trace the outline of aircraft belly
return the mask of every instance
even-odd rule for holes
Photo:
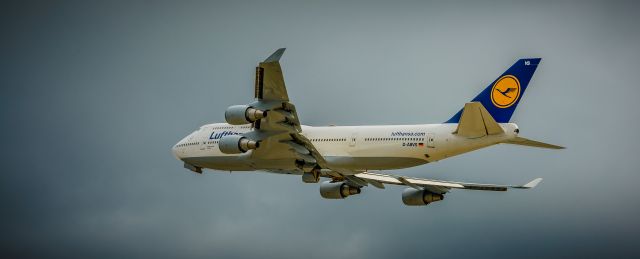
[[[195,157],[181,158],[185,162],[199,167],[219,170],[230,171],[245,171],[256,170],[245,159],[239,156],[207,156],[203,157]]]
[[[258,159],[260,160],[246,158],[241,156],[204,156],[200,157],[190,157],[181,159],[185,162],[199,167],[227,171],[251,171],[256,170],[279,171],[290,173],[296,173],[300,170],[295,165],[295,159]]]
[[[406,157],[360,157],[338,156],[326,156],[325,159],[330,166],[354,170],[384,170],[399,169],[417,166],[428,163],[425,160],[416,158]]]
[[[283,171],[287,172],[294,171],[300,171],[296,166],[295,159],[291,158],[283,158],[279,159],[266,159],[252,160],[253,165],[256,170]]]

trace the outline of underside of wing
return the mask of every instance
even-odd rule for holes
[[[252,122],[253,130],[242,135],[247,138],[260,144],[252,151],[251,156],[255,161],[264,161],[264,165],[272,165],[280,169],[306,173],[311,173],[312,177],[302,178],[306,181],[313,181],[317,182],[321,174],[321,169],[329,169],[326,162],[311,142],[302,133],[301,124],[294,105],[289,100],[282,72],[279,61],[286,49],[282,48],[276,51],[264,61],[260,63],[256,69],[255,96],[257,100],[246,106],[264,113],[266,115]],[[334,174],[335,178],[342,175]]]
[[[293,170],[303,173],[303,182],[318,182],[321,176],[348,181],[351,185],[366,186],[368,181],[353,177],[347,177],[359,173],[354,171],[338,168],[332,168],[314,146],[312,142],[303,135],[300,122],[295,107],[289,100],[279,61],[286,49],[282,48],[273,53],[256,68],[255,96],[257,100],[247,106],[264,112],[265,116],[253,122],[253,131],[243,134],[244,137],[260,143],[252,152],[251,157],[257,161],[280,161],[277,166],[289,170]]]
[[[443,194],[447,192],[452,188],[457,189],[480,190],[489,191],[506,191],[510,188],[528,189],[536,186],[542,179],[538,178],[523,185],[510,185],[488,184],[457,182],[418,178],[376,173],[366,172],[357,174],[354,176],[369,181],[375,181],[381,184],[385,184],[402,185],[414,188],[416,189],[423,188],[435,193]]]
[[[534,188],[542,179],[540,178],[533,180],[526,184],[522,185],[510,185],[488,184],[468,183],[409,177],[386,174],[368,172],[364,172],[353,175],[348,175],[341,181],[335,180],[322,183],[320,190],[322,197],[329,199],[342,199],[348,196],[360,193],[360,189],[366,185],[370,184],[378,188],[384,188],[384,184],[407,186],[402,193],[402,200],[405,205],[412,206],[423,206],[435,202],[443,200],[445,193],[452,189],[461,189],[491,191],[505,191],[511,188],[524,189]]]

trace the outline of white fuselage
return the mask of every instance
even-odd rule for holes
[[[499,123],[505,133],[475,138],[468,138],[459,136],[454,133],[459,124],[453,123],[439,124],[366,126],[327,126],[320,127],[302,126],[302,134],[309,139],[330,165],[356,171],[395,169],[411,167],[443,159],[503,142],[514,138],[518,135],[517,125],[512,123]],[[242,134],[251,131],[251,124],[236,126],[225,123],[205,124],[198,130],[185,137],[173,147],[173,153],[179,159],[198,167],[229,171],[240,171],[261,170],[286,173],[300,173],[290,161],[267,160],[263,161],[252,159],[251,150],[242,154],[223,154],[218,147],[218,140],[225,135]]]

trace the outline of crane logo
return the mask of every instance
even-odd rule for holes
[[[515,76],[511,75],[505,75],[498,79],[492,88],[491,93],[491,98],[492,102],[496,107],[501,108],[507,108],[515,104],[518,99],[520,95],[520,84],[518,80]]]

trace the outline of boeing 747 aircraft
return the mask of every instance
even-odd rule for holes
[[[562,147],[531,140],[519,136],[518,125],[509,122],[531,79],[533,74],[540,62],[540,58],[520,59],[452,117],[442,124],[361,126],[325,126],[321,127],[301,125],[295,106],[289,99],[279,61],[284,52],[284,48],[278,50],[256,67],[255,84],[255,101],[249,104],[229,106],[225,112],[226,123],[217,123],[204,125],[178,142],[172,149],[174,155],[183,162],[185,168],[200,174],[204,168],[226,171],[263,171],[275,173],[297,175],[306,183],[318,183],[322,177],[329,179],[320,184],[320,196],[329,199],[341,199],[360,193],[362,188],[369,185],[382,189],[388,184],[408,186],[401,195],[405,205],[419,206],[442,200],[445,194],[452,189],[461,189],[491,191],[505,191],[511,188],[528,189],[534,187],[543,179],[539,178],[522,185],[505,185],[456,182],[393,175],[379,171],[412,167],[425,164],[497,144],[503,143],[562,150]]]

